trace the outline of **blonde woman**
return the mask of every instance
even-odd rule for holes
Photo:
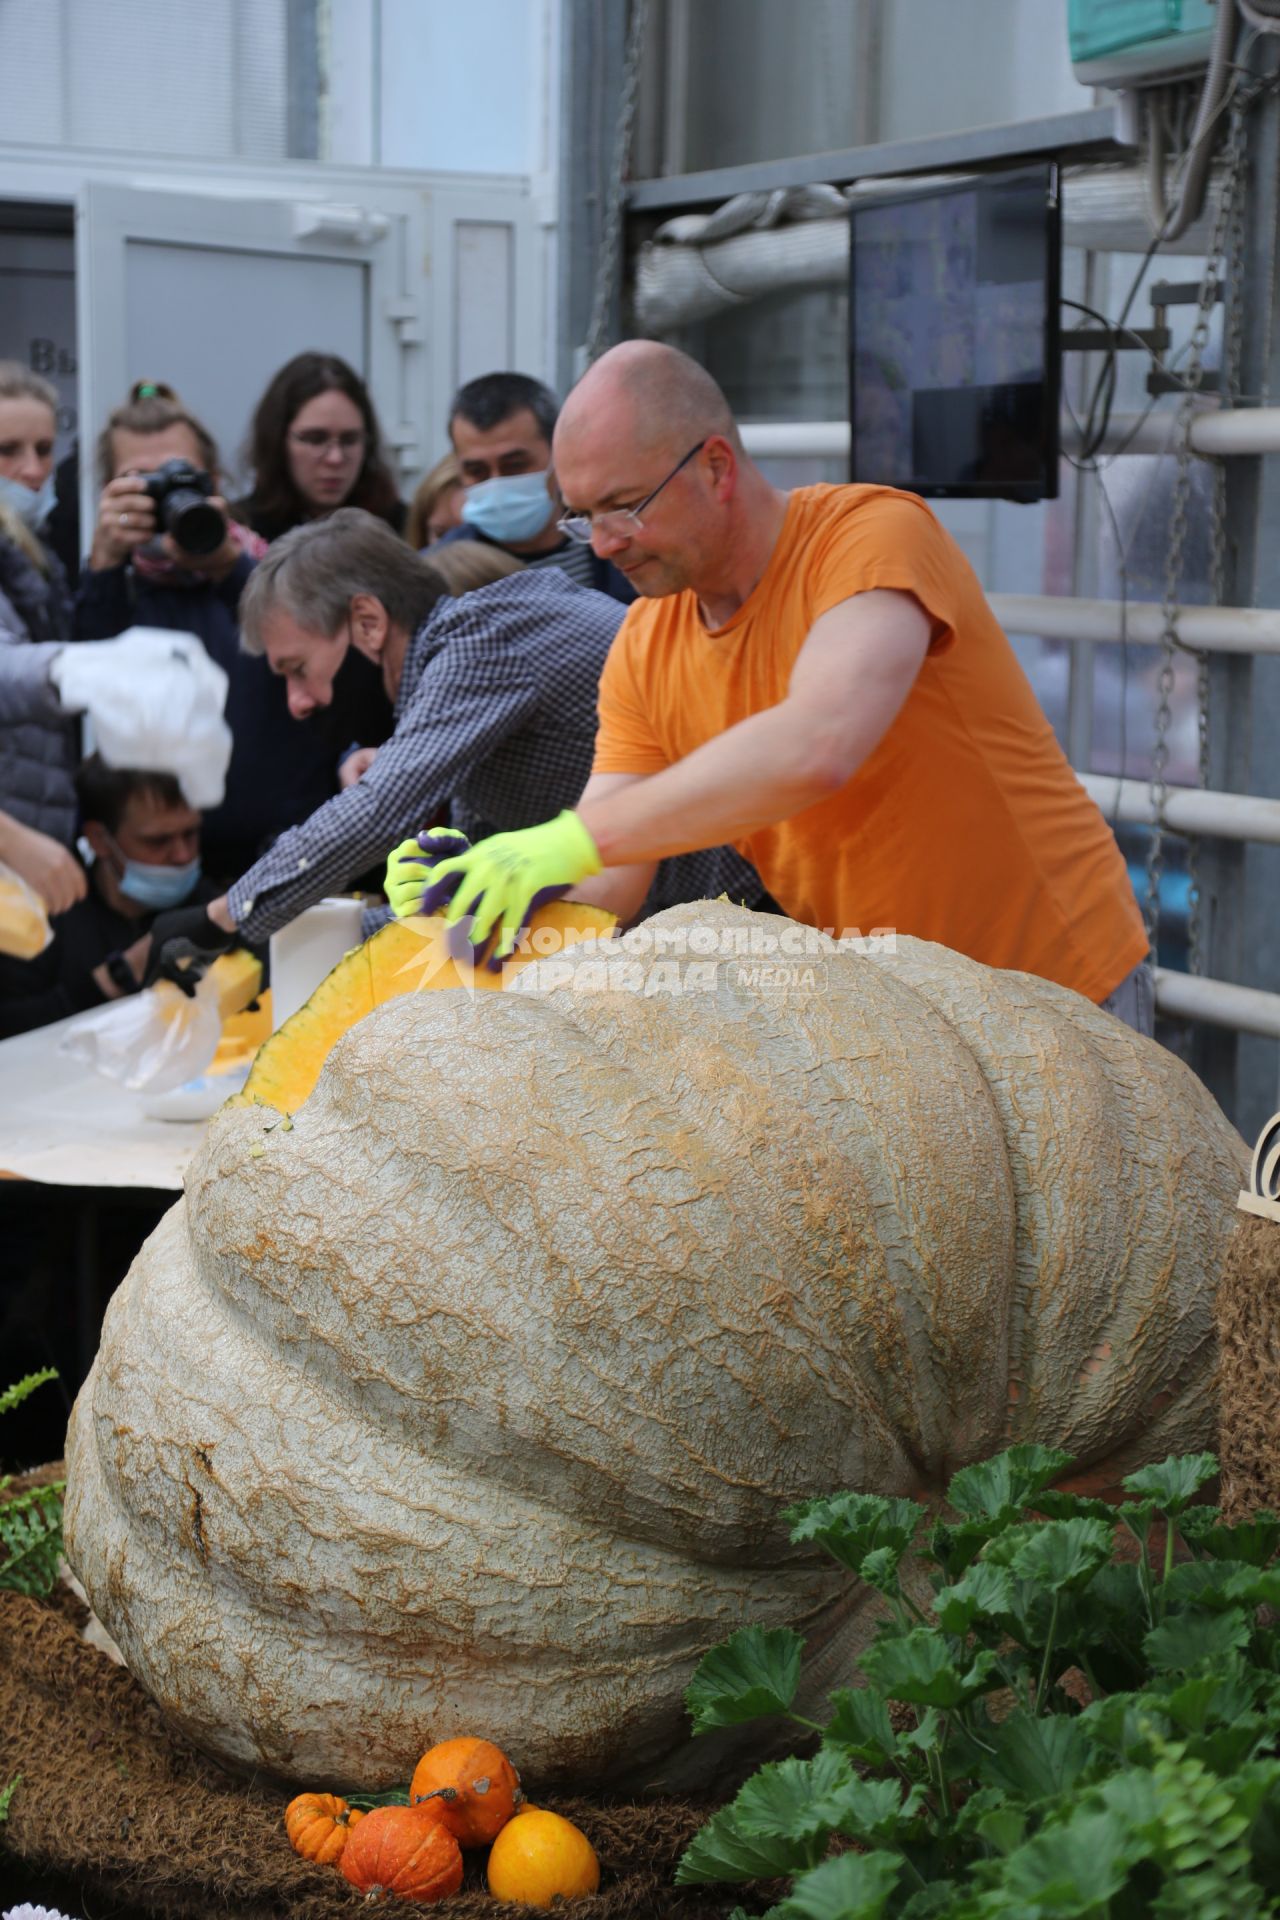
[[[72,777],[79,755],[79,722],[64,715],[48,676],[49,665],[70,634],[71,598],[62,567],[42,534],[54,504],[53,469],[57,398],[54,388],[16,361],[0,361],[0,859],[21,875],[54,913],[63,912],[86,894],[85,872],[69,850],[75,832],[76,806]]]
[[[449,452],[420,481],[410,504],[405,532],[408,543],[418,550],[428,549],[443,538],[445,534],[462,525],[461,509],[465,491],[461,468],[455,454]]]

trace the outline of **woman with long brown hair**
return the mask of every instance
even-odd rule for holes
[[[334,355],[310,351],[297,355],[274,375],[257,406],[250,432],[248,458],[254,474],[253,489],[235,508],[237,516],[270,542],[297,525],[324,516],[342,506],[360,507],[402,532],[406,513],[383,451],[378,420],[365,383],[345,361]]]

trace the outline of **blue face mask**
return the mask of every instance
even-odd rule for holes
[[[462,520],[498,544],[517,545],[533,540],[546,529],[555,510],[548,486],[548,476],[544,471],[495,478],[478,484],[466,490],[462,507]]]
[[[22,483],[8,476],[0,476],[0,500],[11,509],[30,531],[37,532],[48,518],[56,503],[55,478],[50,474],[40,489],[34,491]]]
[[[201,876],[201,861],[199,855],[186,865],[151,864],[135,861],[124,856],[113,840],[112,844],[123,865],[123,871],[119,878],[120,889],[134,902],[156,912],[165,911],[180,905],[189,898]]]

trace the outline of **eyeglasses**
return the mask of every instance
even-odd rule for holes
[[[322,454],[333,446],[346,456],[364,448],[367,436],[363,430],[347,430],[336,432],[329,432],[319,429],[290,430],[288,437],[293,443],[317,454]]]
[[[708,442],[704,439],[691,449],[653,490],[633,507],[607,510],[595,513],[570,513],[557,521],[557,528],[570,538],[582,544],[590,543],[594,532],[598,531],[618,537],[628,537],[642,527],[641,516],[663,490],[702,449]]]

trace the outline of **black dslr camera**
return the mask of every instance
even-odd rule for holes
[[[155,503],[159,527],[170,534],[178,547],[188,554],[200,557],[216,552],[226,536],[226,522],[221,512],[208,502],[215,489],[211,475],[174,456],[152,472],[139,476],[140,484]]]

